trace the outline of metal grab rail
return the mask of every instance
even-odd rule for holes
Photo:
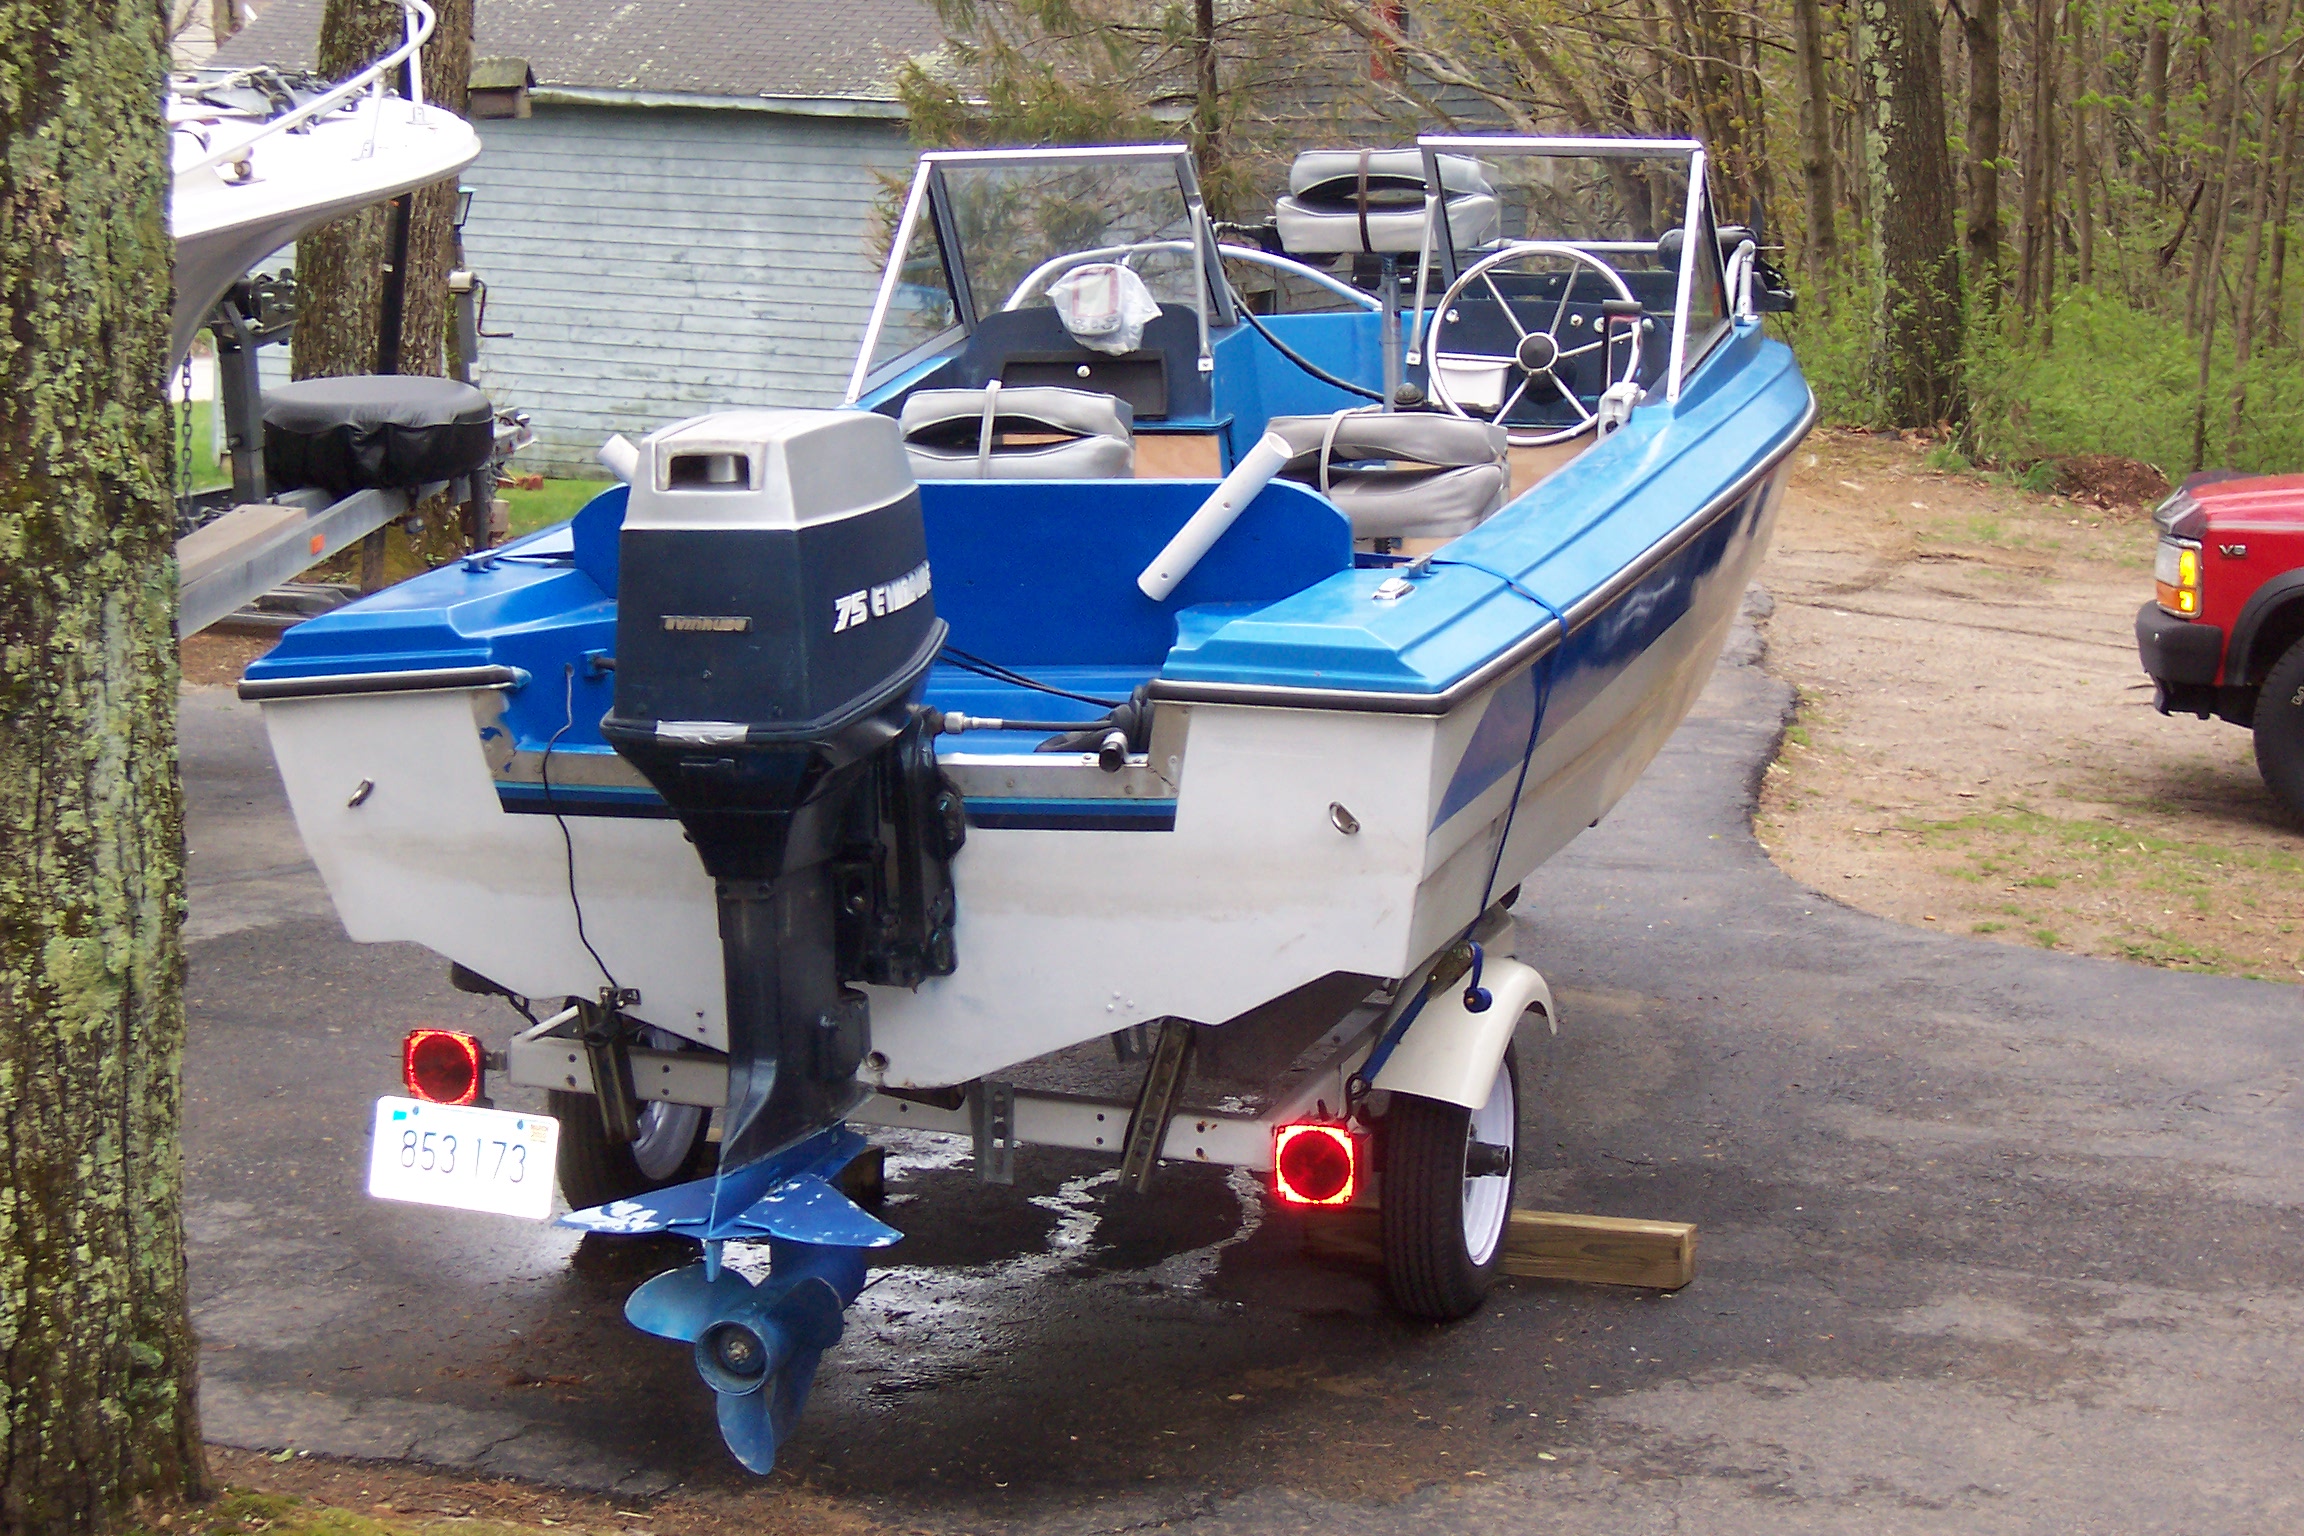
[[[1018,310],[1044,279],[1069,266],[1142,252],[1165,251],[1188,254],[1195,248],[1191,241],[1181,239],[1134,243],[1060,255],[1041,264],[1019,282],[1003,304],[1003,312]],[[1219,243],[1217,252],[1224,257],[1296,276],[1373,312],[1382,308],[1377,298],[1303,263],[1253,247]]]
[[[424,106],[419,51],[437,27],[436,13],[426,0],[401,0],[405,21],[405,39],[399,47],[320,96],[289,113],[268,122],[249,137],[212,152],[176,173],[183,176],[244,158],[258,141],[301,127],[368,90],[381,97],[385,76],[401,65],[408,65],[412,105],[420,113]]]

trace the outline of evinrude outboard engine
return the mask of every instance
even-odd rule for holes
[[[940,775],[918,701],[947,627],[934,613],[919,497],[895,421],[865,412],[787,410],[719,413],[668,426],[641,443],[621,533],[615,703],[601,730],[674,809],[715,882],[724,959],[730,1080],[720,1154],[723,1179],[831,1127],[870,1092],[854,1076],[871,1046],[866,997],[849,982],[907,986],[954,971],[952,859],[965,832],[959,796]]]

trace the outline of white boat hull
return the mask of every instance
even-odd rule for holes
[[[953,869],[959,893],[958,972],[910,991],[872,988],[873,1081],[892,1088],[955,1084],[1135,1024],[1172,1016],[1219,1024],[1331,972],[1404,977],[1617,802],[1688,712],[1717,659],[1766,540],[1782,480],[1780,467],[1756,488],[1724,560],[1697,584],[1688,609],[1543,739],[1521,783],[1519,761],[1443,819],[1438,815],[1482,720],[1507,690],[1531,688],[1526,668],[1500,679],[1440,716],[1202,703],[1188,706],[1172,831],[1103,831],[973,827]],[[476,726],[474,693],[446,691],[268,701],[265,719],[301,832],[354,940],[419,942],[526,996],[591,995],[608,982],[578,936],[577,917],[619,986],[639,991],[637,1018],[717,1049],[725,1039],[714,889],[674,820],[576,815],[554,816],[506,812]]]

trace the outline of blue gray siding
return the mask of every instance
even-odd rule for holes
[[[609,433],[632,435],[713,408],[836,404],[856,354],[882,255],[875,238],[876,169],[904,174],[913,156],[900,121],[719,110],[538,105],[531,119],[481,122],[485,152],[462,178],[474,196],[464,236],[467,260],[489,285],[488,329],[515,334],[481,342],[479,380],[498,404],[530,412],[538,444],[520,462],[548,473],[599,473],[592,455]]]

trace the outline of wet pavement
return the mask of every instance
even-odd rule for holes
[[[447,987],[444,964],[420,949],[346,942],[294,837],[254,712],[219,689],[186,694],[184,735],[193,860],[187,1135],[193,1275],[207,1432],[221,1442],[423,1462],[639,1495],[688,1484],[789,1497],[796,1484],[890,1530],[1088,1532],[1165,1523],[1208,1532],[1539,1532],[2255,1532],[2303,1528],[2304,989],[2159,972],[1911,931],[1844,909],[1780,876],[1748,832],[1748,804],[1789,699],[1743,645],[1639,788],[1527,888],[1515,947],[1559,989],[1561,1032],[1522,1031],[1524,1205],[1699,1222],[1698,1280],[1677,1296],[1513,1281],[1468,1323],[1440,1329],[1391,1315],[1373,1273],[1307,1257],[1290,1219],[1264,1213],[1252,1180],[1198,1167],[1165,1169],[1152,1198],[1123,1195],[1100,1159],[1026,1150],[1012,1189],[976,1184],[962,1143],[895,1142],[889,1217],[909,1234],[857,1306],[775,1478],[755,1483],[728,1462],[685,1349],[633,1333],[618,1311],[633,1284],[686,1257],[677,1246],[368,1201],[360,1191],[370,1103],[396,1086],[398,1038],[415,1023],[468,1023],[501,1040],[510,1015]]]

